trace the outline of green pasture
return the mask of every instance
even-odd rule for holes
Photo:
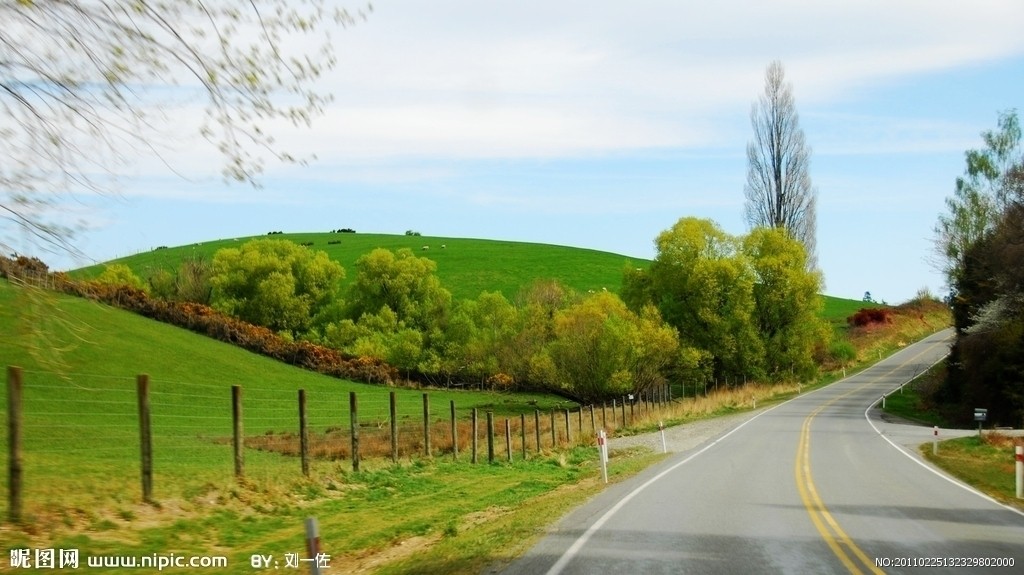
[[[284,239],[298,243],[313,242],[311,248],[325,252],[344,267],[349,280],[355,276],[355,263],[358,258],[376,248],[394,250],[406,248],[437,263],[437,277],[456,299],[473,299],[484,291],[498,291],[510,299],[537,279],[555,279],[580,292],[608,290],[619,292],[624,266],[642,267],[648,265],[649,261],[601,251],[543,244],[494,240],[356,233],[296,233],[220,240],[153,250],[107,262],[127,264],[136,274],[144,278],[157,269],[174,270],[184,258],[195,255],[210,259],[218,249],[238,246],[249,240],[259,238]],[[102,270],[102,264],[74,272],[85,277],[97,276]]]
[[[197,256],[210,259],[217,250],[227,247],[236,247],[248,240],[260,238],[286,239],[297,243],[312,242],[312,248],[323,251],[345,268],[348,281],[354,277],[356,259],[376,248],[397,249],[410,248],[419,256],[429,258],[437,264],[437,276],[455,299],[475,298],[485,291],[498,291],[511,299],[535,280],[555,279],[581,293],[606,289],[617,294],[621,287],[623,270],[627,267],[647,267],[651,261],[602,251],[545,244],[478,239],[351,233],[296,233],[268,236],[257,236],[217,240],[182,246],[160,248],[117,259],[106,263],[122,263],[130,267],[138,276],[145,278],[158,269],[174,270],[186,257]],[[837,328],[845,328],[847,318],[861,308],[875,304],[824,295],[823,317]],[[71,272],[77,277],[95,277],[103,270],[103,263]]]
[[[360,420],[367,436],[388,432],[390,392],[395,391],[401,433],[422,434],[423,390],[400,389],[349,382],[302,370],[190,332],[83,299],[15,290],[0,282],[0,363],[23,367],[23,439],[27,507],[61,501],[67,492],[81,493],[86,499],[131,499],[137,495],[139,461],[136,374],[149,375],[154,444],[155,490],[161,496],[176,496],[231,477],[231,385],[243,387],[243,419],[246,436],[298,431],[298,389],[305,389],[309,427],[312,432],[349,428],[349,392],[357,392]],[[473,408],[506,417],[566,405],[556,396],[431,389],[429,393],[432,420],[447,420],[453,400],[462,418]],[[246,461],[248,475],[299,474],[298,458],[247,450]],[[31,308],[44,305],[55,318],[33,325]],[[0,413],[6,421],[7,401],[0,402]],[[6,515],[6,496],[0,503],[0,514]],[[1,439],[6,454],[6,426]],[[34,341],[41,352],[29,352]]]

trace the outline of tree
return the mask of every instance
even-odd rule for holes
[[[808,269],[806,262],[807,257],[802,245],[782,230],[775,228],[756,228],[743,239],[743,250],[755,274],[753,293],[755,305],[753,316],[765,350],[765,368],[768,376],[774,379],[782,379],[788,376],[811,377],[815,372],[814,352],[817,346],[827,347],[831,331],[827,323],[820,316],[822,305],[820,272]]]
[[[935,246],[939,261],[938,266],[944,272],[951,288],[956,284],[967,263],[964,258],[971,246],[994,228],[1007,205],[1024,178],[1012,176],[1014,166],[1024,166],[1024,151],[1021,146],[1022,133],[1016,111],[1009,110],[999,114],[997,123],[1000,130],[981,132],[986,148],[970,150],[965,153],[966,166],[964,176],[957,177],[954,195],[946,198],[947,213],[939,215],[935,230]]]
[[[243,320],[294,336],[306,335],[313,326],[317,315],[332,304],[337,296],[344,271],[340,264],[330,259],[325,252],[315,251],[286,240],[257,239],[247,242],[239,248],[218,249],[213,258],[211,279],[213,307]]]
[[[753,294],[754,274],[740,248],[739,240],[725,232],[710,219],[684,218],[656,238],[657,255],[648,270],[637,270],[627,275],[623,293],[629,295],[626,303],[636,312],[649,302],[656,307],[666,322],[677,330],[683,347],[697,349],[695,367],[710,358],[712,362],[711,375],[717,378],[737,380],[747,376],[754,378],[763,375],[764,349],[754,322],[755,302]],[[707,373],[703,368],[693,373]]]
[[[990,410],[990,420],[998,424],[1016,424],[1024,413],[1024,273],[1024,157],[1021,147],[1021,132],[1015,111],[999,114],[999,130],[982,132],[985,148],[967,151],[965,174],[956,181],[955,196],[946,199],[949,213],[940,215],[936,230],[936,246],[949,282],[956,338],[950,352],[945,383],[936,398],[959,417],[973,406],[987,406]]]
[[[791,85],[786,82],[783,65],[778,61],[773,61],[766,70],[764,94],[752,105],[751,119],[754,135],[747,147],[748,170],[745,188],[745,215],[749,227],[775,227],[784,229],[805,246],[809,270],[817,267],[816,244],[816,192],[809,173],[811,149],[806,143],[803,131],[800,127]]]
[[[188,116],[196,112],[187,108],[200,104],[206,112],[197,130],[223,158],[223,175],[230,180],[254,182],[268,154],[282,161],[298,160],[277,146],[267,127],[281,120],[308,125],[329,97],[312,89],[317,79],[335,64],[328,26],[355,22],[355,18],[321,0],[294,3],[283,0],[227,0],[220,2],[169,0],[122,2],[111,0],[0,0],[0,158],[0,212],[45,250],[73,250],[70,224],[61,219],[60,197],[111,190],[118,172],[141,151],[160,157],[169,133],[159,125],[182,124],[164,116],[173,107],[181,107]],[[0,249],[9,250],[9,237],[0,237]]]
[[[137,276],[132,271],[126,264],[111,264],[105,266],[103,272],[97,277],[96,281],[102,284],[114,286],[125,286],[141,290],[147,290],[146,284]]]
[[[382,248],[377,248],[359,258],[355,264],[357,275],[348,292],[348,318],[357,319],[365,313],[375,314],[385,306],[395,313],[399,322],[408,327],[420,330],[429,338],[437,337],[448,317],[451,304],[451,293],[443,287],[435,274],[437,264],[428,258],[418,257],[407,247],[393,252]]]
[[[653,306],[645,306],[639,315],[631,312],[615,294],[600,292],[558,312],[555,317],[554,326],[555,338],[547,347],[548,354],[555,369],[553,376],[554,391],[584,402],[601,400],[629,393],[647,390],[663,382],[665,372],[675,363],[679,353],[679,341],[676,331],[664,323]]]

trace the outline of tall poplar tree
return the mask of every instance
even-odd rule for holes
[[[753,138],[747,145],[748,171],[745,192],[745,217],[750,228],[765,227],[782,228],[804,245],[808,257],[807,264],[809,269],[817,268],[816,235],[816,205],[817,191],[813,186],[809,172],[811,149],[806,143],[804,133],[800,127],[791,85],[785,79],[785,71],[781,62],[773,61],[767,68],[765,76],[765,91],[752,106],[751,119]]]

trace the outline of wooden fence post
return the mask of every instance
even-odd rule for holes
[[[566,440],[569,445],[572,441],[571,429],[570,416],[570,412],[567,408],[564,411],[565,426],[566,436]]]
[[[493,412],[489,411],[486,413],[487,425],[487,434],[488,456],[488,463],[494,463],[494,437],[493,416]]]
[[[512,461],[512,449],[511,430],[510,421],[507,417],[505,420],[505,435],[506,443],[507,461],[510,462]]]
[[[583,422],[584,416],[583,418],[584,407],[580,404],[578,411],[578,433],[581,437],[583,433]]]
[[[596,424],[595,411],[595,407],[592,403],[590,406],[590,415],[592,426],[592,433],[596,435],[597,428]]]
[[[304,389],[298,389],[298,398],[300,437],[300,451],[301,469],[304,476],[309,476],[309,461],[308,454],[309,442],[306,413],[306,398]]]
[[[358,416],[358,402],[356,392],[352,391],[350,394],[350,421],[352,449],[352,465],[354,473],[360,471],[360,462],[361,458],[360,453]]]
[[[541,453],[542,447],[541,437],[540,420],[540,413],[539,409],[535,409],[535,431],[536,447],[538,454]]]
[[[450,400],[451,420],[451,431],[453,450],[453,459],[458,460],[458,443],[457,426],[456,409],[455,400]]]
[[[621,414],[622,426],[623,428],[627,427],[628,423],[626,419],[626,400],[624,396],[621,405]]]
[[[240,385],[232,385],[232,402],[233,436],[234,466],[236,479],[240,479],[244,477],[244,430],[242,416],[242,391]]]
[[[612,427],[617,429],[617,404],[615,398],[612,401],[612,407],[611,411],[612,417]]]
[[[602,404],[601,415],[602,413],[602,429],[606,429],[607,427],[607,420],[606,411],[607,404],[606,406],[606,401],[603,401]]]
[[[397,464],[399,456],[397,429],[397,411],[396,392],[392,391],[390,393],[390,420],[391,442],[392,462]]]
[[[431,455],[430,431],[429,408],[429,393],[423,393],[423,422],[425,454],[428,459]]]
[[[552,445],[553,450],[557,445],[556,421],[555,410],[553,409],[550,415],[550,421]]]
[[[139,418],[141,461],[141,475],[143,502],[152,502],[152,440],[149,395],[149,375],[142,374],[137,376],[137,390]]]
[[[472,437],[471,446],[471,463],[476,464],[478,461],[477,452],[478,454],[478,413],[477,408],[473,407],[471,414]]]
[[[526,426],[526,418],[525,413],[521,413],[521,438],[522,454],[524,461],[527,459]]]
[[[10,522],[17,523],[21,522],[22,502],[22,463],[21,440],[22,402],[22,368],[9,365],[7,372],[8,418],[8,471],[9,475],[8,484],[8,517]]]

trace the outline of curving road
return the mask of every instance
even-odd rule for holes
[[[682,573],[799,573],[1024,572],[1024,514],[998,504],[935,471],[902,445],[930,441],[931,430],[887,424],[872,416],[871,404],[940,359],[947,351],[952,332],[947,330],[910,346],[861,373],[758,414],[702,446],[677,455],[631,480],[612,486],[573,513],[521,559],[504,569],[503,574]],[[987,560],[1014,561],[1014,567],[967,567],[955,565]],[[913,567],[923,561],[933,566]]]

